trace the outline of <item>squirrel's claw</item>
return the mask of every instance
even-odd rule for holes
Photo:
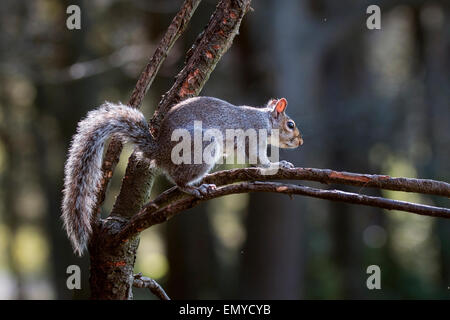
[[[203,184],[198,187],[197,188],[196,190],[201,194],[200,198],[202,198],[207,195],[208,195],[209,192],[216,189],[216,185],[214,184]]]
[[[208,195],[210,191],[217,189],[215,184],[203,184],[197,187],[187,186],[180,188],[183,192],[187,193],[197,198],[201,199]]]
[[[260,164],[262,165],[258,166],[264,169],[274,169],[272,168],[291,169],[296,167],[291,163],[287,161],[283,160],[281,160],[281,161],[273,163],[268,162],[270,163]]]

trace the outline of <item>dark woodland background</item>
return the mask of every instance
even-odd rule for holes
[[[313,167],[450,181],[450,2],[409,0],[363,1],[348,0],[260,1],[254,0],[232,47],[219,63],[202,92],[238,104],[263,105],[270,97],[286,97],[289,102],[288,111],[304,133],[305,144],[300,149],[280,153],[282,157],[301,167]],[[59,216],[64,163],[69,142],[79,120],[90,110],[104,101],[127,101],[140,73],[182,1],[178,0],[95,0],[79,2],[82,12],[82,30],[70,31],[66,28],[66,9],[73,1],[47,0],[26,1],[2,0],[0,12],[0,298],[47,299],[88,298],[88,257],[76,258],[63,231]],[[243,194],[214,200],[142,233],[135,271],[158,280],[172,298],[336,299],[347,298],[450,298],[450,221],[404,213],[306,198],[269,194]],[[206,24],[217,2],[212,0],[203,0],[193,17],[187,31],[175,45],[144,101],[143,112],[149,117],[162,94],[171,87],[174,77],[183,64],[186,51]],[[363,189],[366,194],[449,207],[448,199],[429,196]],[[117,194],[131,148],[123,154],[103,209],[106,215]],[[69,291],[66,287],[66,267],[72,264],[81,265],[83,290]],[[379,264],[382,274],[382,290],[366,289],[366,267]],[[382,11],[381,30],[367,30],[366,24],[368,4],[378,4]],[[136,299],[155,299],[147,290],[136,289]],[[158,192],[169,185],[164,179],[159,179]],[[359,188],[344,187],[359,192]]]

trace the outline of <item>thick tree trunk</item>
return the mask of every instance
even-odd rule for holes
[[[134,153],[130,158],[121,189],[111,215],[108,219],[95,221],[93,236],[90,242],[89,250],[91,257],[91,294],[93,299],[132,299],[133,271],[139,239],[137,234],[129,241],[116,245],[113,241],[114,236],[132,216],[136,214],[146,200],[153,182],[154,172],[148,169],[148,165],[139,160]],[[198,37],[192,48],[187,53],[186,65],[176,77],[174,85],[163,97],[151,122],[153,133],[157,130],[160,122],[167,111],[179,101],[198,95],[218,62],[231,45],[234,38],[237,34],[242,20],[249,8],[250,0],[221,0],[217,6],[206,28]],[[148,86],[138,82],[138,86],[148,90]],[[141,100],[143,96],[136,93],[132,95],[137,97]]]

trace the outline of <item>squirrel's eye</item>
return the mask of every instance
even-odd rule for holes
[[[293,121],[288,121],[287,124],[288,128],[293,129],[295,128],[295,125]]]

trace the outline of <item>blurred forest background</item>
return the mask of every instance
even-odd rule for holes
[[[305,144],[299,149],[280,153],[282,157],[300,166],[450,181],[450,1],[390,0],[381,1],[329,0],[268,1],[254,0],[232,47],[219,63],[202,92],[238,104],[261,105],[272,97],[285,97],[289,100],[288,112],[304,132]],[[69,142],[78,122],[88,111],[105,101],[127,102],[138,77],[163,33],[181,4],[182,0],[96,0],[84,1],[38,0],[32,1],[2,0],[0,13],[0,299],[67,299],[88,297],[88,257],[78,258],[73,255],[59,216],[64,163]],[[352,298],[450,298],[450,221],[405,213],[305,198],[270,194],[242,194],[214,200],[143,232],[135,270],[155,279],[165,288],[171,298],[339,299]],[[144,101],[143,111],[149,118],[161,95],[172,86],[173,78],[183,65],[185,53],[206,24],[217,2],[213,0],[204,0],[194,14],[187,32],[176,43]],[[449,207],[449,199],[421,195],[363,189],[366,194]],[[103,209],[105,214],[109,211],[117,194],[131,148],[122,155]],[[66,287],[66,267],[72,263],[82,266],[82,290],[69,291]],[[80,4],[82,16],[81,30],[66,29],[66,8],[71,4]],[[368,30],[366,9],[372,3],[382,7],[381,30]],[[382,268],[381,290],[368,290],[366,268],[374,263]],[[135,299],[155,299],[147,290],[135,289]],[[156,193],[169,184],[161,177]],[[361,189],[344,186],[344,190],[357,191]]]

